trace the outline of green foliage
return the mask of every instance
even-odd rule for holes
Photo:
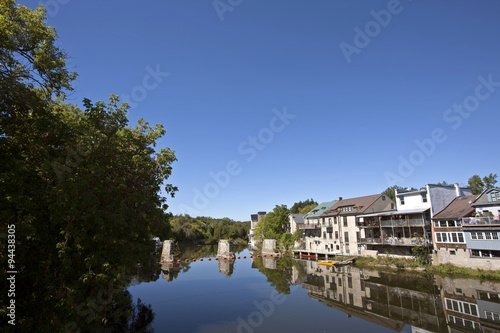
[[[392,199],[395,203],[396,201],[395,194],[396,188],[397,190],[404,189],[403,187],[396,185],[392,185],[394,186],[389,187],[383,192],[381,193]]]
[[[311,209],[307,210],[306,214],[308,212],[318,205],[317,201],[316,203],[312,198],[304,201],[301,201],[294,203],[295,204],[291,207],[290,212],[292,214],[302,214],[302,211],[307,207],[313,206]]]
[[[281,237],[281,245],[283,249],[287,251],[294,247],[295,237],[290,233],[283,233]]]
[[[20,317],[18,323],[25,331],[63,331],[66,323],[73,322],[89,331],[95,331],[118,324],[125,329],[129,317],[139,325],[152,320],[151,310],[141,304],[137,304],[135,315],[130,295],[124,290],[137,270],[137,262],[146,267],[153,248],[150,238],[154,235],[168,235],[170,231],[169,214],[165,213],[166,199],[159,194],[162,186],[166,194],[173,196],[178,189],[170,184],[164,184],[172,172],[172,164],[176,159],[174,152],[168,148],[156,149],[156,141],[166,133],[161,125],[151,126],[141,119],[135,128],[128,127],[127,106],[119,103],[118,97],[112,95],[107,103],[84,100],[83,109],[63,102],[64,92],[71,91],[71,82],[76,76],[66,68],[67,55],[56,46],[56,34],[54,29],[45,25],[45,10],[40,7],[33,11],[10,0],[0,1],[0,161],[0,205],[2,230],[7,230],[7,225],[14,225],[16,232],[16,269],[19,273],[16,280],[16,309],[18,313],[32,315]],[[95,300],[104,291],[112,299],[96,308],[86,304],[79,304],[83,298]],[[7,267],[7,257],[4,251],[0,256],[3,267]],[[5,308],[7,299],[0,299],[0,307]],[[78,315],[87,311],[87,306],[92,316]]]
[[[420,246],[416,246],[411,249],[412,253],[415,255],[415,259],[419,264],[424,265],[430,265],[429,250],[426,246],[422,245]]]
[[[471,176],[468,180],[468,185],[472,190],[473,194],[475,195],[479,194],[483,192],[483,190],[494,187],[497,182],[497,174],[494,174],[490,173],[489,175],[482,178],[482,180],[480,176],[476,175]]]
[[[315,203],[305,206],[299,210],[299,214],[306,214],[313,210],[318,204],[316,203]]]
[[[237,222],[228,218],[224,218],[220,219],[208,217],[197,217],[195,218],[188,215],[177,215],[171,219],[172,232],[172,238],[178,242],[189,243],[196,243],[217,244],[220,239],[225,239],[247,243],[249,228],[250,230],[250,222]]]
[[[258,241],[262,241],[264,239],[281,239],[281,235],[286,232],[287,227],[289,222],[288,216],[289,212],[286,205],[276,205],[272,212],[268,213],[256,226],[255,235]]]

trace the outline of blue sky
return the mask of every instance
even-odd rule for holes
[[[291,204],[309,198],[322,201],[380,193],[392,184],[416,187],[445,180],[465,184],[471,175],[499,174],[498,131],[500,100],[500,1],[409,1],[300,1],[228,0],[206,1],[102,1],[48,0],[39,2],[48,8],[48,24],[58,29],[60,46],[71,56],[70,65],[79,75],[69,101],[81,105],[82,99],[105,100],[113,93],[125,97],[133,107],[128,114],[132,125],[140,118],[165,125],[167,132],[158,145],[174,149],[178,158],[169,181],[180,188],[176,198],[167,200],[172,212],[247,220],[257,211],[269,211],[277,204]],[[33,6],[34,1],[20,1],[21,4]]]

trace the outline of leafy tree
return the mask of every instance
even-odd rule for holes
[[[165,213],[166,199],[159,194],[162,187],[172,197],[178,188],[170,184],[164,184],[172,172],[172,163],[176,160],[174,152],[168,148],[156,149],[156,142],[165,132],[162,126],[151,127],[141,119],[135,128],[129,127],[126,115],[128,106],[120,103],[118,97],[112,95],[108,103],[84,100],[84,109],[64,103],[64,93],[72,90],[71,81],[77,76],[66,68],[66,54],[56,46],[56,34],[54,29],[45,25],[45,11],[42,7],[32,10],[15,4],[13,0],[2,0],[0,4],[0,161],[0,205],[2,230],[7,230],[7,225],[16,226],[16,269],[19,273],[16,282],[17,313],[27,314],[17,322],[25,331],[63,331],[67,321],[72,319],[90,331],[98,331],[100,327],[122,322],[131,314],[130,299],[123,292],[130,280],[131,267],[137,267],[138,262],[145,263],[153,250],[150,236],[159,234],[168,235],[170,214]],[[79,305],[82,299],[93,298],[104,289],[113,300],[90,311],[91,317],[79,315],[88,305]],[[139,312],[133,320],[147,322],[153,318],[144,307],[138,304]],[[3,267],[7,267],[7,252],[1,252],[0,257]],[[3,310],[6,306],[6,300],[1,298],[0,305]]]
[[[494,187],[497,182],[497,175],[495,174],[490,173],[489,175],[482,178],[482,180],[480,176],[476,175],[471,176],[468,180],[468,186],[471,188],[474,195],[480,194],[484,190],[488,188]]]
[[[290,213],[286,205],[276,205],[272,212],[269,212],[257,225],[255,232],[256,238],[260,240],[267,239],[281,239],[281,235],[286,232],[286,229],[289,222],[288,216]]]
[[[291,214],[295,214],[300,213],[301,210],[306,207],[313,206],[313,208],[317,206],[319,204],[316,202],[311,198],[304,201],[301,201],[294,203],[295,204],[291,207],[290,212]]]
[[[293,248],[295,240],[294,235],[293,235],[290,233],[283,233],[281,237],[281,245],[283,249],[287,251]]]
[[[306,214],[310,212],[312,210],[319,204],[316,203],[314,203],[303,207],[299,210],[299,214]]]
[[[398,190],[403,189],[405,188],[397,185],[392,185],[394,186],[389,187],[383,192],[381,193],[392,199],[395,203],[396,199],[395,194],[396,189]]]

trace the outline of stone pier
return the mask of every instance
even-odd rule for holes
[[[234,268],[234,261],[229,259],[227,260],[219,260],[218,262],[218,266],[219,272],[229,277],[233,274]]]
[[[275,252],[277,241],[274,239],[266,239],[263,241],[262,252],[263,253],[270,253],[274,254]]]
[[[168,261],[173,260],[174,260],[174,255],[175,245],[173,241],[171,240],[165,240],[163,244],[163,247],[161,256],[161,260],[168,262]]]
[[[233,247],[232,243],[230,241],[226,240],[220,240],[218,246],[217,258],[218,257],[227,257],[227,259],[230,259],[233,255],[234,257]]]

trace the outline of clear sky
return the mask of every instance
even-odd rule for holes
[[[247,220],[257,211],[271,211],[276,204],[291,204],[309,198],[322,201],[381,193],[390,185],[417,187],[446,180],[463,184],[474,174],[500,173],[499,141],[500,99],[500,1],[439,1],[409,0],[393,1],[341,1],[241,0],[193,1],[155,0],[148,1],[114,0],[98,1],[40,0],[48,9],[48,24],[58,29],[60,45],[71,56],[70,65],[79,75],[69,101],[81,105],[82,99],[107,100],[110,94],[117,94],[133,105],[128,116],[133,126],[138,118],[165,125],[167,133],[158,146],[173,148],[178,158],[169,181],[180,188],[176,198],[167,200],[172,212]],[[31,7],[37,1],[19,1]]]

